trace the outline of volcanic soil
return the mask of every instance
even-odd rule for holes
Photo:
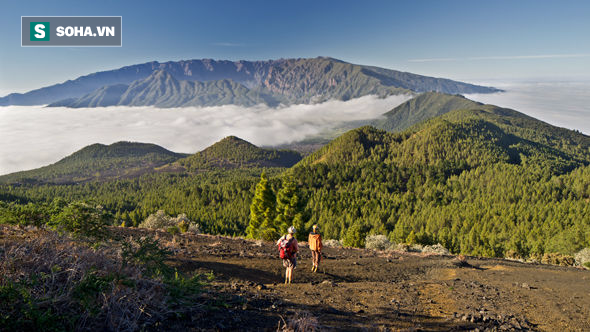
[[[284,285],[284,271],[275,243],[206,235],[172,235],[160,232],[157,237],[175,252],[171,264],[186,273],[212,273],[216,278],[206,286],[205,296],[215,304],[196,329],[219,330],[274,330],[286,328],[356,331],[360,330],[405,331],[490,330],[590,331],[590,271],[571,267],[562,267],[496,259],[468,257],[463,262],[454,256],[429,255],[404,252],[383,252],[365,249],[337,248],[324,248],[321,266],[317,273],[311,273],[311,255],[305,243],[300,243],[299,259],[292,284]],[[151,232],[143,230],[120,229],[135,236]]]

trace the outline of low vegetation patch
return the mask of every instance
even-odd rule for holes
[[[202,287],[205,281],[200,275],[184,277],[165,264],[169,252],[161,248],[158,242],[152,238],[128,239],[120,244],[104,245],[97,249],[89,248],[86,243],[53,231],[40,230],[26,233],[3,225],[0,231],[11,235],[1,237],[0,256],[0,330],[13,331],[105,330],[132,331],[153,328],[162,322],[197,315],[204,312],[201,296]]]
[[[190,221],[185,214],[180,214],[176,217],[169,216],[162,210],[158,210],[157,212],[148,216],[138,227],[142,228],[157,229],[163,229],[174,235],[180,233],[190,232],[195,233],[201,233],[198,225]]]
[[[584,248],[575,254],[574,258],[577,265],[584,266],[590,268],[590,248]]]

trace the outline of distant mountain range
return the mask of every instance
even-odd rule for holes
[[[353,64],[327,57],[303,59],[285,59],[262,61],[234,61],[203,59],[161,63],[153,62],[129,66],[113,70],[94,73],[58,84],[24,93],[14,93],[0,98],[0,105],[43,105],[75,107],[93,107],[119,105],[134,106],[152,105],[162,107],[205,106],[235,104],[247,106],[260,103],[271,105],[284,104],[316,103],[332,99],[346,100],[367,95],[376,95],[382,97],[399,94],[411,94],[431,91],[454,94],[463,93],[491,93],[501,91],[495,88],[479,86],[440,78],[430,77],[376,67]]]

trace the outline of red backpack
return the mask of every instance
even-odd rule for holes
[[[279,255],[281,259],[291,259],[293,254],[293,247],[292,243],[293,238],[292,238],[288,240],[286,238],[282,238],[280,241],[279,246]]]

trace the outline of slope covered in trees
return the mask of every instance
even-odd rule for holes
[[[290,167],[297,163],[301,158],[300,154],[294,151],[286,150],[282,150],[262,149],[246,141],[234,136],[229,136],[202,151],[183,159],[179,160],[178,163],[190,171],[196,171],[222,169],[229,169],[249,167]]]
[[[18,172],[6,175],[0,177],[0,183],[47,183],[73,183],[114,178],[136,176],[143,173],[152,171],[156,167],[170,163],[184,157],[184,154],[175,153],[157,145],[152,144],[129,142],[118,142],[110,145],[96,144],[90,145],[51,165],[28,171]]]
[[[392,134],[370,127],[364,127],[347,133],[305,159],[288,172],[303,186],[311,217],[310,223],[319,222],[328,238],[342,238],[347,245],[361,246],[367,234],[385,234],[395,242],[441,243],[455,252],[492,256],[512,255],[525,256],[557,251],[571,253],[590,244],[590,210],[587,203],[590,196],[589,137],[575,132],[554,127],[514,111],[488,106],[477,110],[458,110],[420,124],[400,134]]]
[[[473,109],[482,106],[483,104],[470,100],[459,95],[452,95],[435,92],[426,92],[405,102],[384,114],[382,119],[375,120],[370,124],[377,128],[393,132],[397,132],[405,130],[413,125],[458,109]]]

